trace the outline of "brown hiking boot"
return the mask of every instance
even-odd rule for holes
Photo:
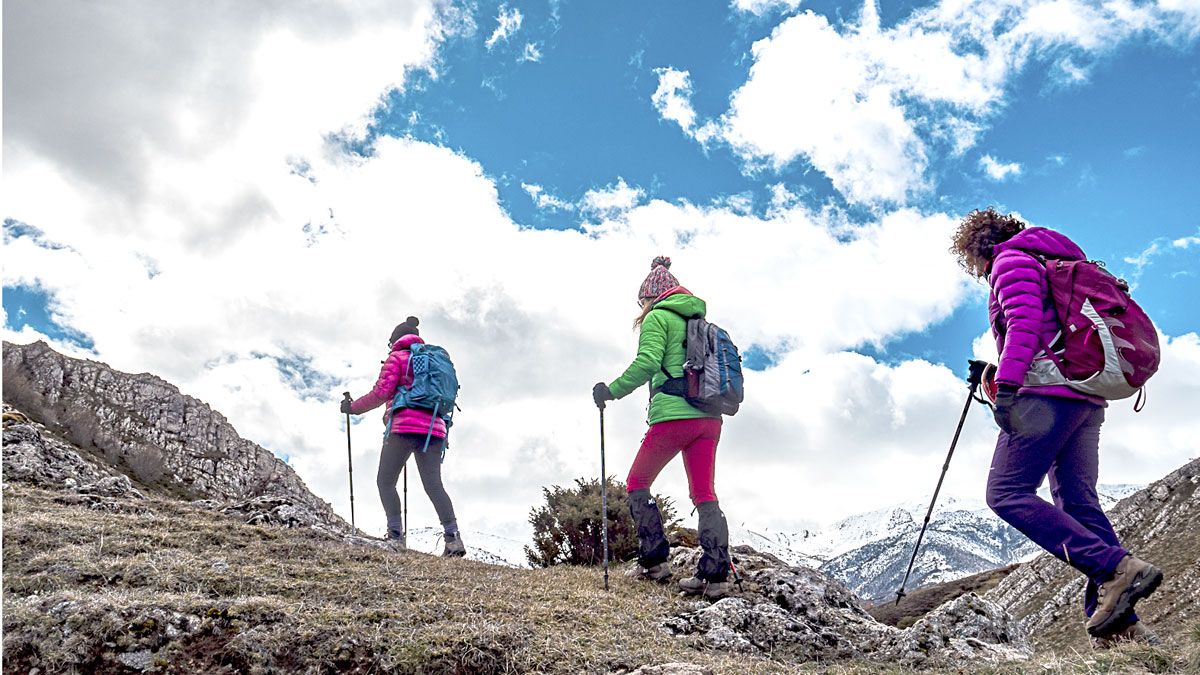
[[[678,584],[680,588],[685,595],[702,595],[706,598],[712,600],[716,600],[726,596],[730,592],[732,584],[728,581],[716,582],[711,582],[694,576],[689,578],[680,580]]]
[[[662,583],[668,582],[673,573],[671,568],[669,562],[664,562],[657,565],[647,568],[637,565],[627,572],[626,576],[635,579],[651,581]]]
[[[1163,574],[1160,569],[1130,554],[1125,556],[1119,563],[1113,576],[1099,587],[1096,609],[1086,625],[1089,635],[1098,638],[1106,638],[1115,633],[1114,627],[1120,625],[1133,611],[1136,603],[1153,593],[1163,581]]]
[[[1151,631],[1145,628],[1140,621],[1132,624],[1123,629],[1118,631],[1107,637],[1101,638],[1091,638],[1093,650],[1100,651],[1111,649],[1123,643],[1132,643],[1153,646],[1161,644],[1161,640]]]

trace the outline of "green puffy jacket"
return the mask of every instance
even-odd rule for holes
[[[644,319],[641,328],[637,356],[621,376],[608,385],[612,395],[618,399],[623,398],[648,382],[657,389],[668,377],[661,371],[664,366],[673,378],[682,376],[685,357],[686,322],[683,316],[703,316],[707,310],[704,300],[686,293],[677,293],[659,301]],[[691,406],[683,397],[659,393],[652,398],[648,414],[648,425],[673,420],[713,417]]]

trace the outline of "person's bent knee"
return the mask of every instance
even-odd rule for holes
[[[631,494],[636,491],[645,490],[648,492],[651,486],[651,482],[634,475],[630,474],[626,481],[627,493]]]
[[[1021,491],[1005,487],[989,484],[985,497],[985,501],[987,505],[995,514],[1003,519],[1005,513],[1010,511],[1014,502],[1024,495]]]

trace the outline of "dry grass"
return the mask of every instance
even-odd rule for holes
[[[555,673],[606,673],[673,661],[704,665],[719,673],[901,673],[884,663],[791,664],[706,650],[697,640],[672,637],[658,628],[662,617],[686,607],[669,588],[628,581],[614,568],[611,593],[602,591],[599,570],[563,567],[540,570],[520,570],[343,544],[310,531],[263,528],[171,500],[150,500],[148,512],[99,512],[66,501],[63,494],[10,484],[4,493],[4,672],[133,672],[119,659],[160,672]],[[1187,643],[1153,649],[1129,647],[1102,654],[1067,655],[1040,663],[998,667],[963,664],[965,671],[1004,674],[1035,671],[1051,673],[1196,672],[1200,665],[1200,631],[1198,626]]]
[[[609,594],[603,591],[598,570],[562,567],[543,570],[515,570],[471,562],[346,545],[311,532],[255,527],[178,502],[154,501],[148,514],[103,513],[60,503],[60,494],[10,485],[4,500],[4,671],[17,672],[36,666],[55,672],[125,672],[115,656],[149,649],[158,665],[172,671],[253,672],[312,670],[319,672],[601,672],[677,660],[707,665],[721,672],[780,672],[782,668],[768,661],[704,651],[658,630],[661,617],[682,605],[666,587],[647,587],[614,574]]]

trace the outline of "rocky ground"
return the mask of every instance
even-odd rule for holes
[[[1022,626],[997,605],[969,593],[938,608],[904,631],[876,622],[843,585],[818,572],[743,549],[736,551],[743,582],[731,597],[713,603],[680,598],[671,588],[628,580],[615,569],[610,593],[603,590],[598,569],[521,570],[386,550],[369,538],[348,536],[281,498],[186,501],[139,484],[12,409],[6,409],[4,448],[4,672],[452,672],[469,673],[562,672],[639,673],[646,675],[764,672],[899,672],[913,669],[1014,673],[1050,668],[1052,672],[1092,672],[1095,665],[1158,664],[1159,673],[1200,664],[1187,650],[1124,649],[1083,663],[1033,655]],[[680,548],[673,563],[683,570],[695,564],[696,549]]]

